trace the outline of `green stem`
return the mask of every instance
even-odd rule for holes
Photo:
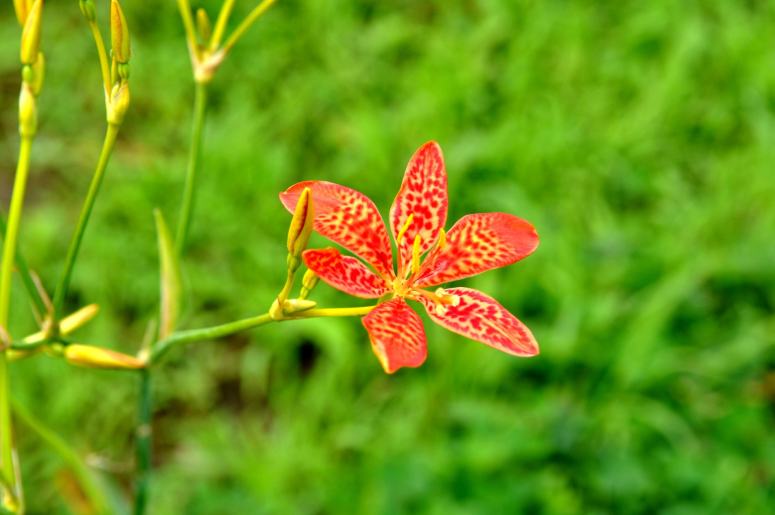
[[[75,475],[82,488],[83,492],[89,500],[96,513],[109,513],[108,502],[104,494],[92,472],[86,465],[78,454],[57,434],[46,426],[28,411],[26,407],[12,398],[12,404],[15,415],[31,430],[39,436],[48,446],[52,448],[69,467]]]
[[[87,225],[103,180],[104,176],[119,130],[119,126],[112,124],[108,124],[99,159],[85,200],[82,208],[76,229],[69,244],[64,269],[54,294],[54,309],[57,316],[61,314],[70,283],[73,270]]]
[[[195,90],[194,111],[193,125],[189,158],[183,196],[176,237],[176,250],[179,256],[182,255],[188,236],[195,199],[197,174],[200,164],[203,128],[207,103],[207,85],[197,81]]]
[[[151,467],[152,439],[152,391],[151,376],[148,369],[142,369],[140,373],[140,389],[138,399],[138,421],[136,429],[136,444],[137,476],[135,480],[135,494],[134,515],[144,515],[147,506]]]
[[[10,302],[11,282],[18,236],[29,169],[32,140],[32,136],[21,136],[19,155],[10,206],[8,224],[3,246],[2,261],[0,268],[0,327],[7,335]],[[0,353],[0,470],[7,484],[14,488],[18,485],[13,461],[13,442],[10,409],[8,371],[5,348]],[[0,346],[4,347],[5,342],[1,342]]]
[[[21,253],[17,248],[16,259],[16,266],[18,270],[24,286],[32,303],[34,304],[37,311],[42,317],[47,311],[47,306],[38,289],[26,261]],[[7,225],[4,217],[0,216],[0,232],[2,232],[3,239],[7,231]]]
[[[224,52],[228,52],[245,32],[246,32],[259,17],[274,4],[275,0],[263,0],[259,5],[255,7],[233,32],[223,45]]]

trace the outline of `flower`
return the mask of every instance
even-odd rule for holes
[[[538,354],[538,344],[529,329],[495,300],[479,291],[465,287],[427,289],[517,262],[532,253],[538,245],[538,236],[531,224],[513,215],[502,213],[482,213],[463,216],[448,232],[444,231],[448,204],[446,171],[439,145],[433,141],[425,144],[413,155],[407,167],[401,187],[390,210],[389,219],[397,250],[397,271],[394,270],[390,240],[384,222],[373,202],[360,192],[334,183],[322,181],[306,181],[295,184],[279,195],[281,202],[292,213],[305,187],[311,190],[315,207],[314,230],[362,258],[371,268],[357,258],[343,254],[333,247],[307,250],[302,255],[304,263],[326,283],[348,294],[364,298],[390,298],[375,307],[362,321],[369,335],[373,349],[387,373],[392,373],[401,367],[418,367],[426,360],[427,343],[422,321],[405,300],[418,301],[424,306],[430,318],[447,329],[512,355],[529,356]]]

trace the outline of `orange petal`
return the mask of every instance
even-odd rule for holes
[[[378,306],[361,320],[369,333],[373,350],[387,373],[392,373],[402,367],[419,367],[425,361],[427,354],[427,342],[421,319],[413,309],[401,298],[396,298]]]
[[[316,249],[306,250],[302,255],[303,261],[310,270],[314,272],[325,282],[333,287],[351,295],[364,298],[378,298],[390,291],[387,282],[381,277],[376,275],[357,259],[350,256],[342,256],[338,250],[330,247],[325,249]]]
[[[392,255],[388,234],[381,216],[372,201],[360,192],[337,184],[323,181],[303,181],[292,186],[280,194],[280,201],[292,213],[304,188],[311,188],[314,214],[314,230],[361,257],[381,274],[389,278],[393,278]]]
[[[447,185],[447,177],[441,149],[436,142],[431,141],[420,147],[412,157],[407,166],[402,184],[390,210],[390,223],[394,238],[398,236],[410,216],[414,217],[398,244],[400,269],[405,270],[411,260],[413,245],[416,235],[420,236],[420,253],[424,253],[434,245],[438,237],[439,232],[444,226],[446,222],[448,202]]]
[[[436,323],[454,332],[492,347],[506,353],[518,356],[532,356],[539,353],[538,344],[529,329],[495,300],[477,290],[466,288],[444,288],[444,294],[457,297],[456,305],[441,306],[426,297],[417,297],[424,304],[429,315]]]
[[[446,236],[446,246],[433,251],[427,258],[414,282],[419,287],[426,287],[460,279],[514,263],[529,255],[537,248],[539,241],[537,233],[531,224],[513,215],[502,213],[483,213],[467,215],[460,219],[449,231]]]

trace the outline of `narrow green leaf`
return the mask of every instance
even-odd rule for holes
[[[154,213],[157,228],[160,262],[160,312],[159,339],[164,339],[174,331],[180,311],[181,279],[179,264],[173,241],[161,211],[157,209]]]

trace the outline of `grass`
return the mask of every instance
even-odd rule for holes
[[[450,220],[477,211],[508,211],[534,222],[543,240],[537,253],[515,266],[465,281],[497,298],[535,330],[543,351],[538,359],[516,360],[427,324],[431,355],[423,368],[385,377],[357,320],[316,320],[284,324],[176,353],[158,378],[152,513],[551,513],[765,513],[775,504],[775,264],[775,173],[775,6],[768,2],[399,1],[279,2],[233,51],[212,85],[200,194],[185,271],[190,298],[182,323],[194,328],[264,311],[283,282],[286,215],[275,194],[299,179],[326,179],[364,190],[386,214],[409,156],[424,140],[438,139],[445,151],[450,180]],[[159,206],[174,224],[185,167],[193,87],[180,23],[173,2],[127,2],[125,9],[133,32],[132,103],[75,271],[70,307],[98,301],[102,315],[80,334],[84,341],[134,352],[157,300],[157,259],[152,210]],[[52,288],[99,149],[104,124],[98,65],[76,2],[47,3],[43,43],[48,65],[20,248]],[[132,375],[77,370],[45,357],[13,364],[14,396],[98,466],[117,496],[128,491],[136,381]],[[38,440],[18,427],[29,510],[33,513],[79,511],[72,475]],[[7,201],[16,151],[17,46],[0,47],[0,192]],[[12,310],[14,334],[33,329],[20,293]],[[18,41],[18,30],[7,6],[0,22],[0,40]],[[314,296],[327,306],[352,304],[322,284]]]

